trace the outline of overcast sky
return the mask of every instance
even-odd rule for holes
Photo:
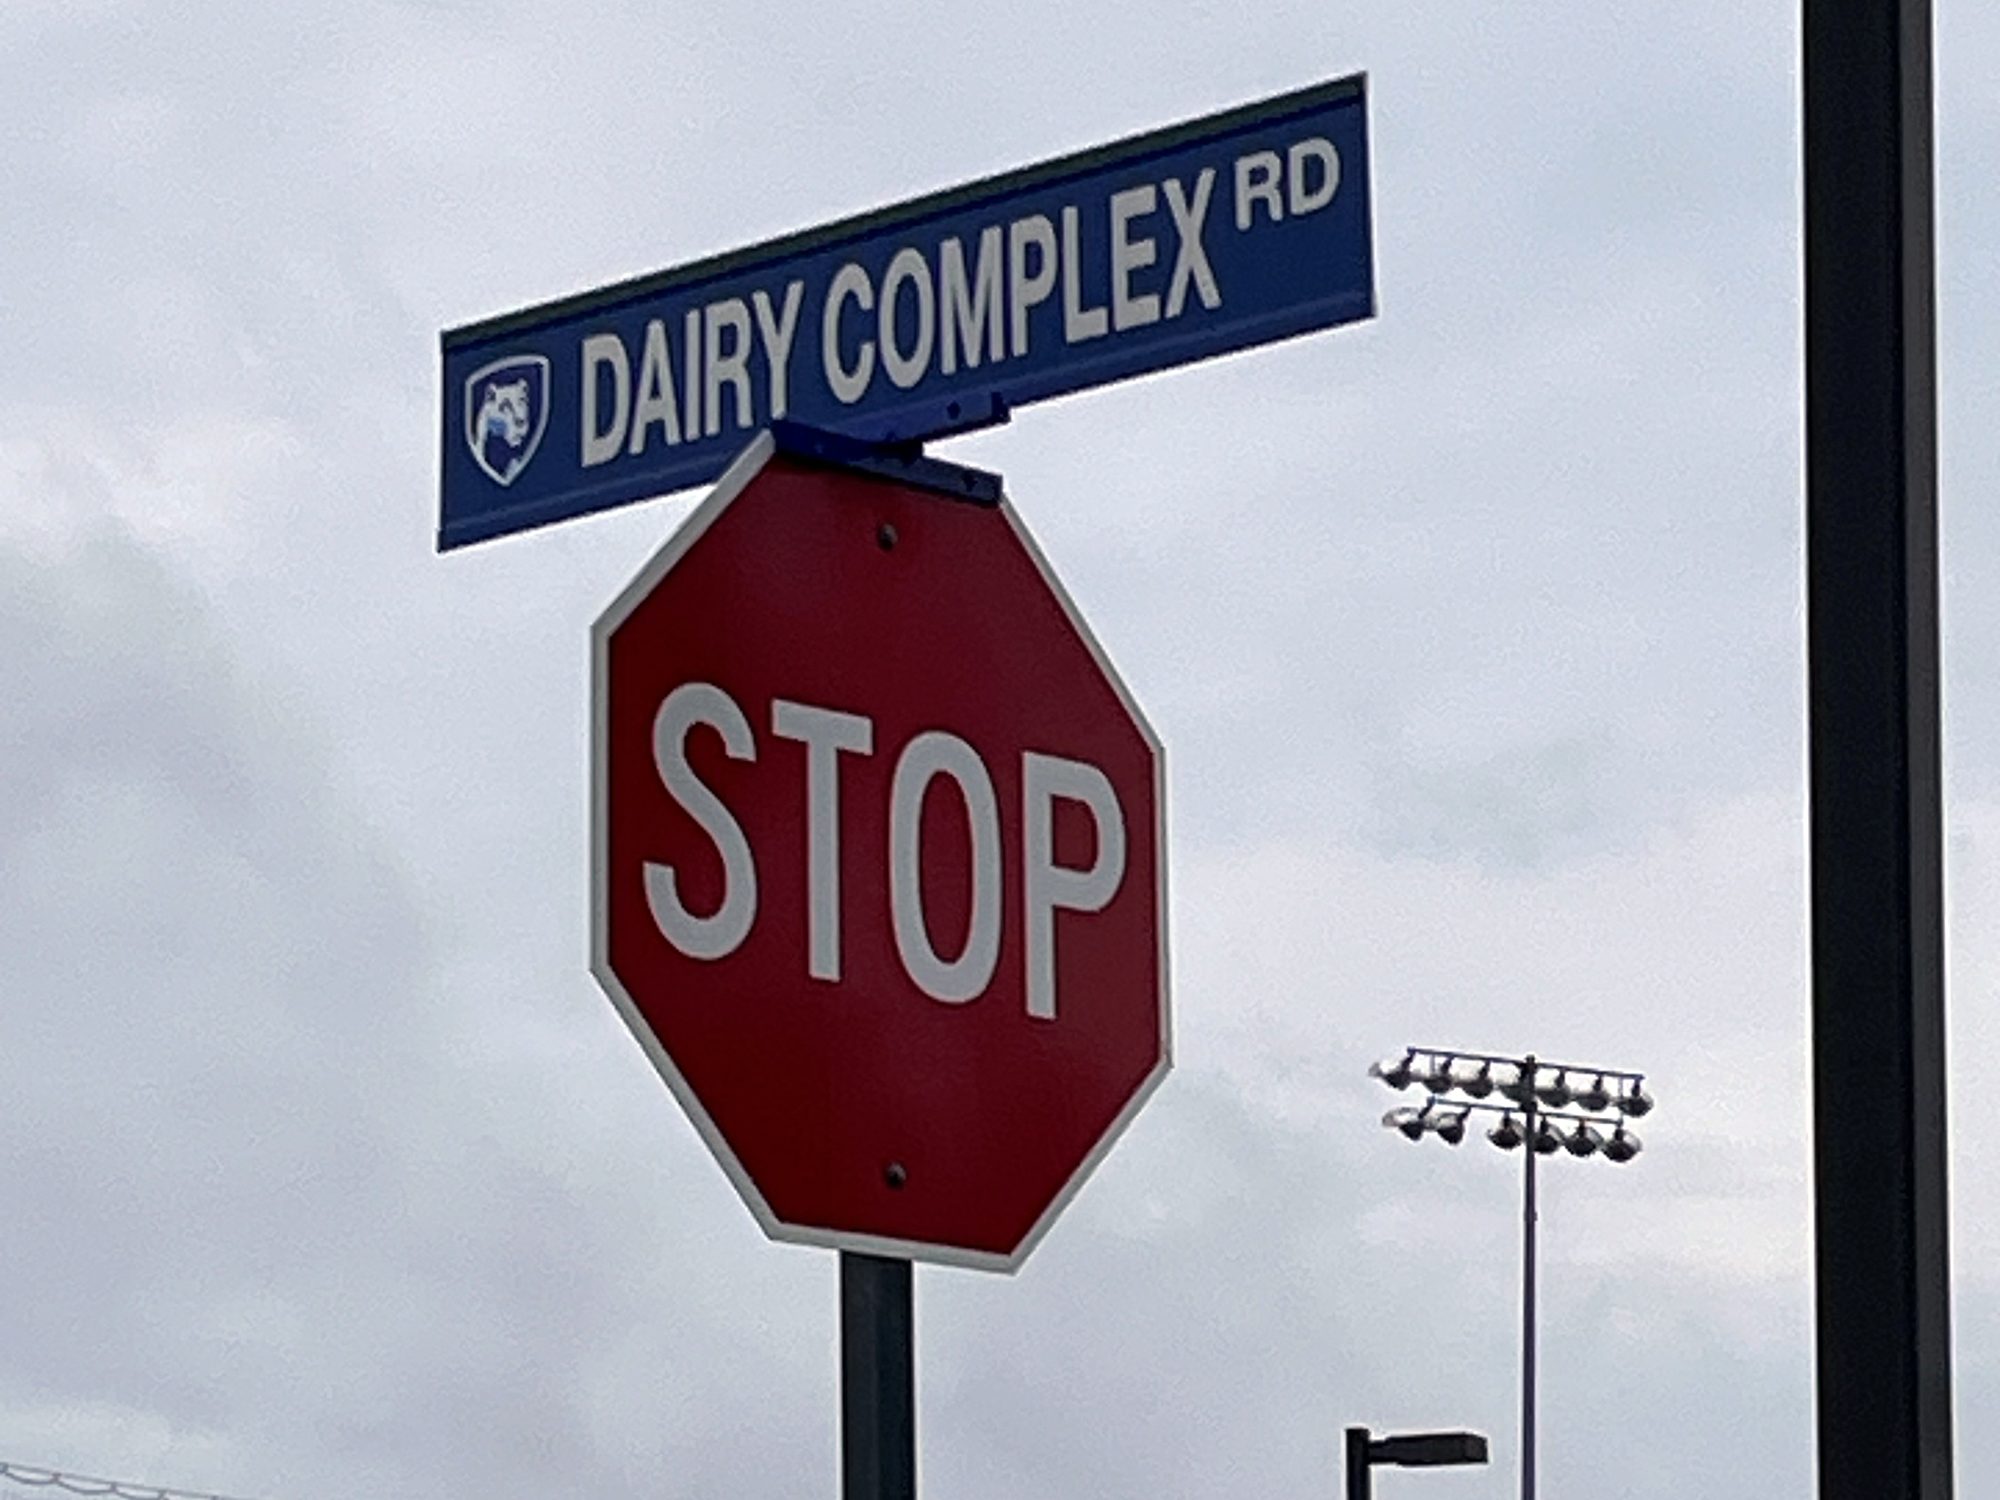
[[[1643,1068],[1661,1100],[1632,1166],[1555,1159],[1544,1176],[1543,1495],[1551,1500],[1806,1496],[1812,1481],[1804,922],[1796,17],[1790,4],[1112,3],[614,4],[0,0],[0,1448],[0,1458],[251,1497],[833,1496],[836,1490],[835,1257],[766,1241],[586,971],[587,625],[693,504],[687,495],[440,557],[434,551],[439,329],[1308,83],[1369,72],[1380,318],[1045,406],[940,453],[996,469],[1169,747],[1177,1070],[1018,1276],[923,1268],[917,1275],[922,1486],[935,1498],[1334,1496],[1341,1426],[1471,1426],[1493,1435],[1493,1468],[1384,1478],[1381,1489],[1473,1500],[1515,1492],[1519,1160],[1385,1133],[1369,1060],[1423,1042]],[[1950,949],[1960,1492],[2000,1491],[2000,1185],[1986,1083],[2000,1067],[2000,519],[1986,502],[2000,483],[2000,12],[1940,0],[1938,55]]]

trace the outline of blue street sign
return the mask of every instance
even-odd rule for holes
[[[781,419],[868,441],[916,441],[995,422],[1024,404],[1373,315],[1374,289],[1364,77],[1356,75],[727,254],[444,333],[440,548],[446,549],[709,482],[724,470],[753,431]]]

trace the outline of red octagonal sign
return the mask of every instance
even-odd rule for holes
[[[594,626],[593,971],[768,1233],[782,1239],[1001,1269],[1016,1268],[1169,1068],[1160,745],[1013,511],[948,499],[901,481],[784,455],[762,435]]]

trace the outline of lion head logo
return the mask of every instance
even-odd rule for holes
[[[466,440],[476,463],[492,480],[503,486],[510,485],[534,457],[545,431],[548,417],[549,361],[540,355],[519,355],[489,363],[468,377],[465,384]]]

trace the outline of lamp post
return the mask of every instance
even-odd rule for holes
[[[1483,1434],[1459,1430],[1375,1437],[1368,1428],[1351,1426],[1345,1430],[1346,1500],[1372,1500],[1372,1470],[1374,1466],[1425,1467],[1488,1463],[1488,1443]]]
[[[1372,1064],[1370,1074],[1400,1092],[1417,1083],[1429,1096],[1420,1107],[1405,1106],[1389,1111],[1382,1122],[1415,1142],[1432,1133],[1454,1147],[1463,1140],[1472,1113],[1497,1113],[1501,1118],[1486,1134],[1491,1144],[1508,1151],[1524,1147],[1521,1421],[1521,1500],[1536,1500],[1536,1158],[1562,1151],[1579,1158],[1600,1155],[1621,1166],[1638,1155],[1642,1143],[1627,1123],[1650,1112],[1654,1100],[1643,1088],[1643,1075],[1623,1070],[1541,1061],[1532,1054],[1514,1057],[1421,1047],[1407,1049],[1400,1061]],[[1496,1092],[1504,1103],[1486,1102]]]

